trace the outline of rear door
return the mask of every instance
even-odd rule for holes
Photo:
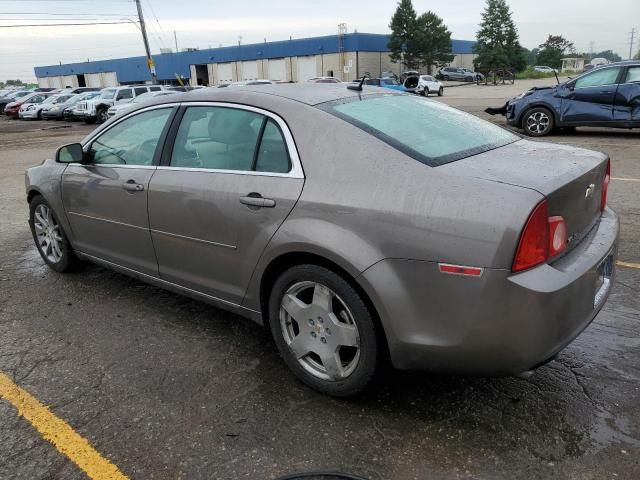
[[[173,147],[166,148],[162,164],[152,179],[149,192],[149,213],[151,233],[156,250],[161,278],[235,304],[240,304],[255,266],[266,245],[294,206],[302,190],[304,179],[291,134],[282,119],[270,113],[243,106],[224,104],[192,104],[184,109],[181,121],[175,129]]]
[[[608,123],[613,121],[613,109],[620,75],[622,71],[622,67],[611,67],[607,68],[601,68],[584,75],[569,83],[562,89],[561,114],[561,121],[566,124],[576,124],[583,125]]]
[[[614,120],[619,121],[631,122],[632,126],[640,126],[640,66],[629,66],[624,74],[624,78],[618,88],[614,110]]]
[[[157,264],[149,230],[147,200],[149,181],[156,169],[159,157],[158,146],[174,110],[170,105],[149,109],[128,117],[100,134],[84,147],[92,159],[88,164],[71,164],[66,168],[62,177],[62,194],[64,206],[76,241],[74,246],[82,252],[143,273],[157,276]]]
[[[118,91],[117,92],[115,99],[115,104],[119,104],[126,103],[130,102],[133,98],[134,96],[133,92],[131,88],[126,88]]]

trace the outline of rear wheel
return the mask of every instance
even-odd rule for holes
[[[440,87],[438,91],[438,96],[443,96],[444,92],[444,91],[443,87]]]
[[[50,206],[42,196],[38,195],[30,202],[30,212],[29,223],[34,241],[41,256],[47,265],[54,270],[58,272],[64,272],[69,271],[75,268],[79,262],[72,249],[68,241],[66,234],[59,222],[57,217]]]
[[[465,81],[468,82],[473,82],[473,77],[469,76],[465,78]]]
[[[346,280],[332,271],[320,266],[307,264],[293,267],[283,273],[276,281],[271,291],[269,303],[269,321],[272,334],[280,353],[291,370],[307,385],[323,393],[341,397],[353,396],[367,388],[373,380],[379,363],[379,345],[376,324],[362,297]]]
[[[522,127],[524,131],[528,136],[537,137],[548,135],[554,129],[554,122],[553,115],[547,108],[541,107],[535,107],[525,112],[523,116],[522,123]]]
[[[449,80],[449,76],[448,75],[444,75],[443,78],[446,82],[447,81]]]
[[[427,87],[425,87],[422,92],[422,95],[426,97],[427,96],[428,96],[430,92],[429,91]]]

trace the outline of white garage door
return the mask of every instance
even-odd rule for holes
[[[258,65],[257,61],[250,61],[248,62],[242,62],[241,66],[242,68],[242,80],[253,80],[258,79]]]
[[[78,76],[74,75],[63,76],[63,86],[66,87],[68,86],[73,87],[78,87],[78,82],[77,77]]]
[[[89,74],[85,74],[85,78],[86,86],[89,87],[102,87],[102,77],[100,73],[93,73]]]
[[[49,80],[49,87],[54,88],[60,89],[63,88],[63,80],[61,76],[57,76],[55,77],[50,77]]]
[[[306,56],[304,57],[298,57],[297,68],[298,77],[297,80],[299,82],[303,82],[317,76],[316,67],[316,60],[315,56]]]
[[[41,88],[49,88],[49,78],[47,77],[40,77],[42,78],[38,78],[38,86]]]
[[[217,80],[217,84],[227,84],[233,81],[233,63],[219,63],[217,66],[217,72],[218,76]]]
[[[116,74],[116,72],[106,72],[102,74],[102,86],[105,87],[109,87],[118,86],[118,82]]]
[[[269,59],[268,62],[268,74],[267,78],[271,80],[276,80],[283,81],[287,80],[285,59]]]

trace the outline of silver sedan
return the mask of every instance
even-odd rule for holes
[[[356,395],[371,384],[383,361],[398,368],[495,375],[520,374],[547,362],[586,328],[603,306],[612,285],[619,229],[617,215],[606,205],[611,163],[605,154],[572,147],[530,142],[477,118],[428,99],[367,86],[278,84],[221,89],[205,89],[152,100],[110,120],[79,143],[61,147],[54,158],[26,171],[26,186],[33,237],[44,262],[60,273],[74,268],[80,260],[92,261],[145,281],[231,310],[267,326],[285,362],[300,379],[317,390],[336,396]]]

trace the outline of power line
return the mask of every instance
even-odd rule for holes
[[[63,26],[72,26],[95,25],[99,25],[122,24],[131,24],[131,21],[117,21],[115,22],[100,22],[78,23],[64,23],[42,24],[26,24],[4,25],[0,25],[0,28],[8,28],[31,27],[40,27]]]
[[[0,18],[0,22],[5,21],[49,21],[55,19],[47,18],[8,18],[6,19]],[[99,23],[103,20],[102,19],[96,18],[65,18],[60,21],[81,21],[86,22],[95,21]],[[65,25],[69,25],[67,22]]]
[[[115,16],[117,17],[129,15],[130,14],[98,13],[73,13],[35,12],[4,12],[0,14],[1,15],[37,15],[60,16],[89,16],[93,17],[102,16]]]

